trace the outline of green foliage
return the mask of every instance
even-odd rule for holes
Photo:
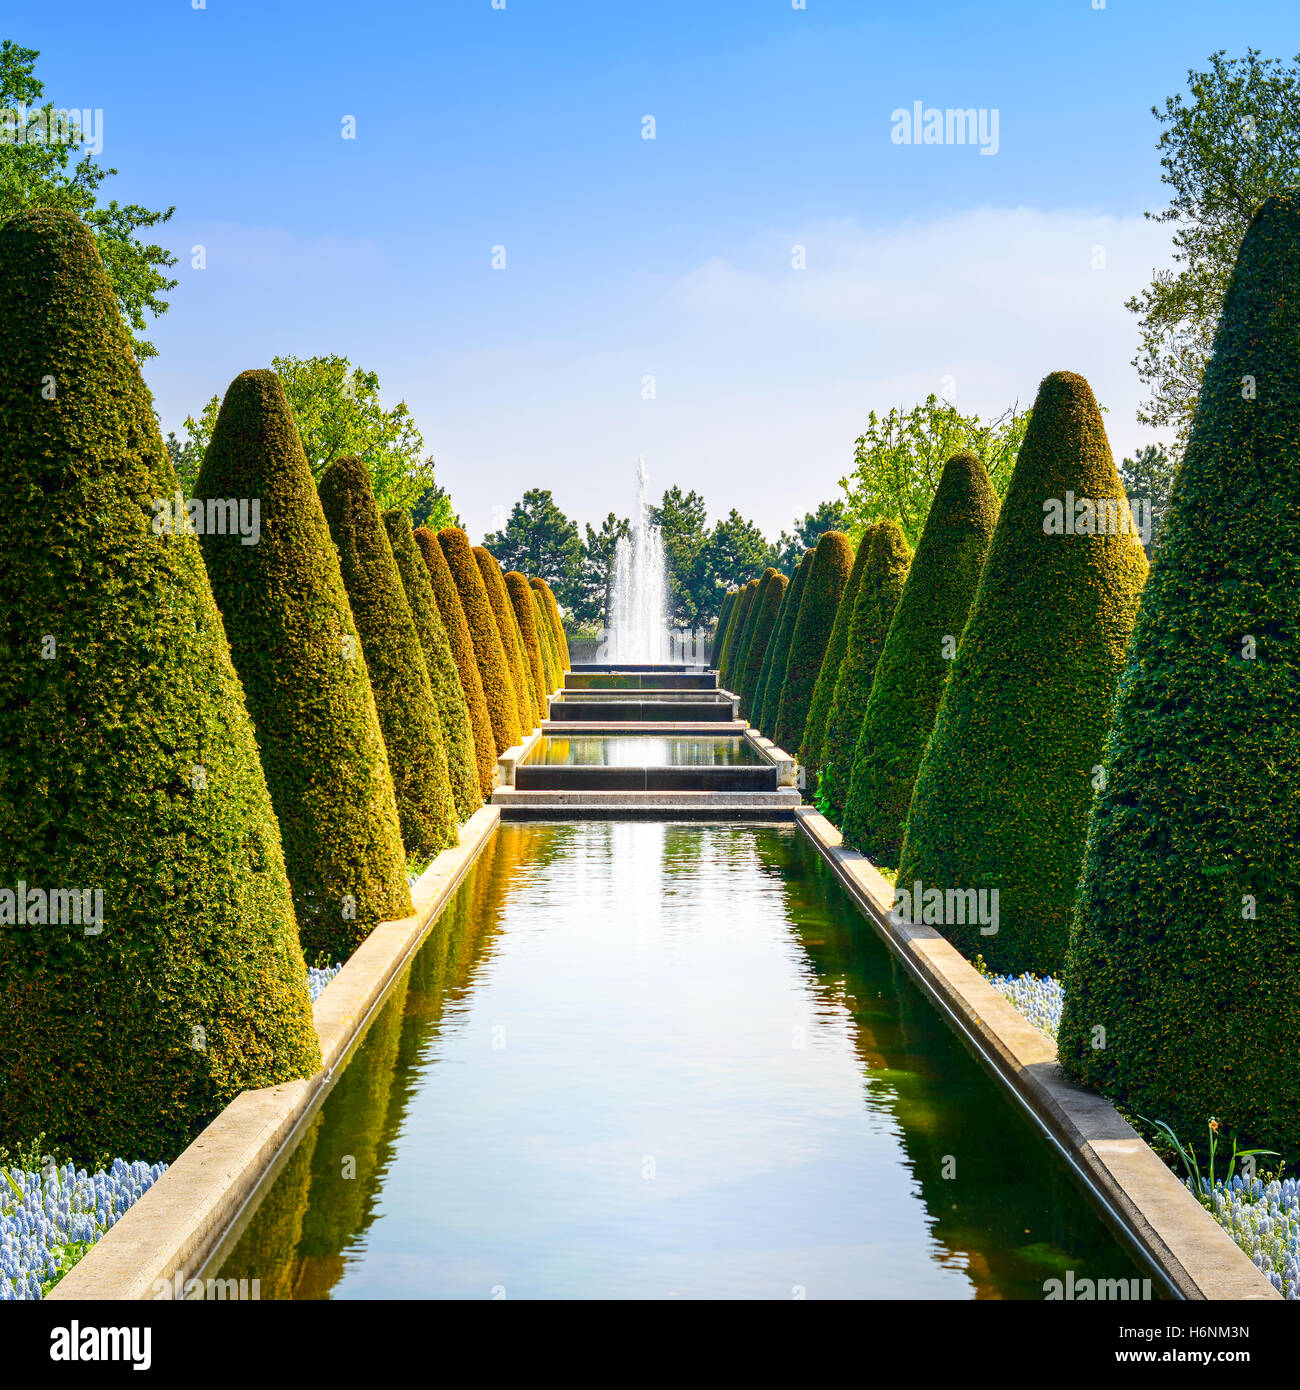
[[[816,552],[810,549],[805,554],[784,594],[778,614],[776,627],[760,672],[758,693],[755,703],[755,717],[749,721],[771,738],[775,727],[786,667],[804,589]]]
[[[530,584],[537,634],[542,655],[545,677],[545,692],[550,695],[562,685],[561,664],[548,610],[542,594]]]
[[[749,657],[763,602],[765,592],[770,580],[778,573],[769,566],[758,579],[757,587],[750,605],[743,629],[739,632],[733,652],[731,668],[731,676],[735,684],[735,692],[739,695],[747,673]]]
[[[968,956],[980,949],[993,970],[1010,974],[1059,972],[1063,963],[1095,774],[1112,700],[1148,566],[1134,535],[1050,534],[1048,505],[1066,497],[1124,499],[1098,408],[1086,380],[1072,373],[1055,372],[1043,380],[915,786],[899,866],[898,882],[948,890],[998,890],[999,930],[985,937],[974,923],[942,925],[944,933]]]
[[[722,655],[719,670],[719,680],[728,690],[733,688],[738,654],[757,593],[759,580],[751,579],[741,590],[730,619],[727,633],[724,639]]]
[[[598,531],[588,522],[585,526],[586,539],[583,549],[578,581],[570,591],[569,606],[575,621],[601,627],[608,624],[614,554],[618,540],[631,535],[630,521],[619,518],[611,511],[602,522]]]
[[[932,395],[909,410],[895,408],[882,418],[871,412],[866,430],[856,443],[854,472],[839,481],[846,494],[845,506],[854,534],[876,520],[892,517],[899,523],[910,545],[917,543],[946,461],[957,452],[970,451],[983,462],[996,493],[1001,496],[1008,484],[1030,418],[1014,406],[987,423],[977,415],[963,416],[953,405]]]
[[[551,625],[561,665],[561,675],[571,669],[571,661],[563,623],[556,596],[544,578],[534,574],[529,579],[530,586],[539,591],[549,613]]]
[[[493,556],[484,547],[472,547],[501,639],[518,705],[521,737],[530,733],[540,718],[541,698],[533,686],[531,671],[523,645],[522,637],[501,569]]]
[[[816,510],[806,513],[801,521],[796,521],[794,535],[782,531],[774,547],[775,554],[770,563],[788,576],[793,574],[805,551],[814,549],[822,534],[830,530],[850,532],[850,518],[843,502],[836,499],[820,503]]]
[[[948,461],[880,653],[853,758],[852,775],[843,815],[843,842],[881,865],[897,865],[917,772],[980,578],[998,516],[998,502],[982,464],[971,454],[962,452]]]
[[[448,773],[459,821],[465,821],[482,806],[473,729],[451,643],[434,594],[431,577],[413,533],[409,514],[400,509],[389,509],[382,517],[426,663],[447,755]]]
[[[44,1132],[52,1149],[81,1161],[101,1152],[170,1160],[239,1091],[308,1076],[320,1060],[279,836],[251,725],[195,536],[152,532],[150,501],[174,496],[175,480],[115,295],[89,229],[69,211],[18,212],[0,228],[0,755],[0,833],[7,884],[55,891],[102,890],[102,930],[38,923],[0,928],[0,1144],[15,1147]]]
[[[724,595],[719,611],[710,648],[709,662],[716,668],[721,652],[729,620],[740,591],[732,588]]]
[[[348,594],[364,661],[370,678],[393,781],[406,854],[416,859],[431,856],[458,841],[456,808],[450,782],[447,753],[428,670],[388,537],[382,524],[364,462],[351,456],[332,463],[320,480],[319,493]]]
[[[649,521],[660,528],[668,569],[668,601],[670,621],[683,627],[693,627],[708,620],[715,610],[712,601],[712,583],[708,570],[706,553],[710,539],[707,524],[707,508],[703,497],[695,491],[684,493],[674,485],[665,491],[659,505],[649,509]]]
[[[309,358],[276,357],[271,361],[290,404],[312,476],[319,482],[333,461],[350,455],[363,460],[378,507],[411,509],[419,504],[438,509],[432,457],[424,457],[424,441],[405,402],[387,411],[382,407],[378,374],[351,365],[347,358],[333,354]],[[186,418],[190,447],[202,454],[210,439],[221,404],[214,394],[197,419]],[[442,503],[451,506],[443,493]]]
[[[529,489],[514,506],[504,528],[485,537],[483,545],[498,561],[502,569],[540,576],[556,589],[567,605],[580,596],[581,585],[582,543],[579,529],[556,504],[549,489]]]
[[[438,535],[439,545],[448,565],[463,609],[474,648],[494,738],[494,751],[497,757],[521,741],[519,699],[511,676],[509,663],[478,563],[465,533],[456,528],[447,528]]]
[[[282,389],[273,372],[254,370],[240,374],[228,389],[193,494],[200,499],[259,499],[261,532],[256,544],[243,545],[238,534],[203,534],[200,545],[256,733],[260,757],[279,824],[303,950],[310,959],[325,951],[331,961],[346,960],[379,922],[406,916],[412,909],[393,783],[365,662],[346,656],[359,650],[350,604],[324,514]]]
[[[767,571],[754,604],[750,638],[740,666],[740,716],[751,720],[763,663],[775,628],[781,602],[789,582],[786,577],[773,568]]]
[[[52,102],[41,102],[45,85],[33,74],[38,53],[5,39],[0,45],[0,112],[13,113],[13,124],[1,129],[0,150],[0,224],[22,211],[42,208],[76,213],[91,230],[123,318],[134,329],[133,350],[139,362],[157,354],[155,347],[140,337],[146,326],[145,314],[162,315],[169,306],[160,296],[178,284],[162,273],[177,263],[176,257],[162,247],[141,242],[134,233],[169,221],[175,208],[156,213],[138,205],[119,205],[116,199],[98,207],[100,185],[118,170],[98,166],[89,148],[73,165],[72,150],[95,132],[74,130],[76,112],[56,111]],[[26,109],[26,130],[20,133],[16,119],[22,107]],[[79,141],[50,138],[55,132],[79,135]]]
[[[1200,396],[1199,407],[1122,675],[1105,753],[1106,780],[1093,809],[1066,969],[1066,1002],[1059,1035],[1061,1062],[1069,1075],[1188,1134],[1214,1113],[1231,1129],[1295,1156],[1300,1150],[1300,1075],[1293,1062],[1300,1025],[1300,893],[1294,848],[1300,841],[1300,743],[1296,720],[1300,656],[1300,463],[1300,200],[1291,192],[1267,200],[1244,239]],[[1242,394],[1246,378],[1257,381],[1254,399]],[[1094,1047],[1097,1026],[1105,1029],[1105,1048]]]
[[[414,537],[428,571],[435,600],[447,634],[471,725],[480,792],[483,798],[489,797],[495,784],[497,766],[495,738],[471,633],[456,585],[437,536],[422,526],[414,532]]]
[[[463,527],[461,517],[457,514],[446,489],[434,482],[410,504],[409,517],[412,528],[425,527],[435,532],[448,526]]]
[[[1300,179],[1300,55],[1288,65],[1248,48],[1243,58],[1230,60],[1222,49],[1211,56],[1207,70],[1189,70],[1187,99],[1179,92],[1151,111],[1163,127],[1157,146],[1161,153],[1162,180],[1171,190],[1169,206],[1148,218],[1171,225],[1176,269],[1156,272],[1151,284],[1125,305],[1141,319],[1141,346],[1133,364],[1152,394],[1137,417],[1141,423],[1175,430],[1175,454],[1181,456],[1187,442],[1215,328],[1242,238],[1257,208],[1268,195],[1281,192]]]
[[[1125,458],[1119,465],[1118,472],[1129,499],[1146,499],[1150,508],[1150,538],[1144,545],[1148,560],[1153,561],[1162,522],[1167,509],[1175,471],[1175,463],[1161,444],[1140,448],[1135,458]]]
[[[836,824],[842,823],[857,748],[880,657],[912,560],[911,550],[898,524],[889,518],[876,524],[863,539],[862,545],[869,545],[868,557],[850,619],[845,654],[836,677],[820,755],[821,774],[818,785],[831,809],[827,813]]]
[[[848,537],[843,532],[825,532],[813,553],[814,559],[805,584],[782,682],[773,739],[782,748],[795,751],[800,747],[815,685],[834,624],[837,609],[852,570],[853,550]]]
[[[837,609],[834,626],[821,665],[804,731],[803,741],[797,756],[815,783],[822,766],[822,751],[840,669],[847,649],[849,630],[856,600],[871,549],[871,541],[879,523],[868,528],[859,541],[849,579]],[[824,815],[829,813],[823,808],[824,793],[819,789],[817,804]]]
[[[529,666],[531,684],[537,699],[537,717],[539,721],[547,717],[549,709],[546,697],[555,687],[547,682],[538,629],[538,613],[535,601],[535,591],[528,585],[527,578],[515,570],[504,575],[504,580]]]

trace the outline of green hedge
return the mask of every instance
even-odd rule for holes
[[[482,806],[473,729],[452,646],[435,597],[430,575],[413,534],[410,513],[399,507],[384,512],[383,520],[426,663],[447,754],[449,776],[458,818],[463,823]]]
[[[510,672],[507,656],[478,565],[467,536],[460,528],[448,527],[438,533],[438,540],[452,575],[465,615],[474,647],[495,741],[495,752],[498,757],[521,741],[520,704]]]
[[[473,554],[480,571],[506,655],[512,682],[518,700],[521,736],[525,736],[533,730],[540,718],[540,696],[533,685],[531,669],[524,650],[522,637],[499,563],[484,547],[474,546]]]
[[[733,690],[738,654],[753,606],[756,601],[759,581],[753,578],[742,587],[730,621],[728,633],[724,642],[720,672],[720,680],[727,689]]]
[[[178,488],[117,301],[89,229],[71,212],[40,209],[17,213],[0,228],[0,778],[0,839],[6,892],[26,884],[27,925],[0,925],[0,1145],[13,1149],[35,1143],[85,1164],[104,1154],[171,1160],[237,1093],[310,1075],[321,1064],[280,838],[241,689],[195,535],[168,532],[166,511]],[[27,896],[90,892],[90,919],[63,925],[35,921],[37,902],[65,916],[72,900]]]
[[[828,808],[828,815],[837,825],[842,823],[856,750],[874,682],[877,665],[913,556],[901,528],[891,517],[871,527],[868,558],[851,617],[845,655],[836,682],[822,750],[823,771],[819,781],[819,798]]]
[[[321,501],[335,545],[360,640],[360,653],[370,676],[396,794],[404,846],[409,857],[422,860],[458,842],[458,821],[450,780],[447,753],[430,678],[390,544],[379,515],[366,465],[351,455],[333,462],[318,482]]]
[[[709,660],[711,666],[716,669],[721,652],[721,645],[725,637],[728,622],[739,590],[728,590],[723,597],[710,647]]]
[[[837,680],[847,647],[853,609],[870,552],[870,545],[877,523],[867,527],[859,542],[848,581],[836,612],[835,622],[819,672],[804,732],[802,745],[796,754],[814,784],[822,766],[822,753]]]
[[[531,683],[537,698],[537,715],[539,722],[549,715],[547,696],[553,687],[548,684],[541,649],[535,593],[528,584],[527,577],[515,570],[504,574],[504,580],[531,673]]]
[[[896,867],[917,772],[980,577],[997,519],[998,501],[982,462],[965,452],[947,461],[878,661],[855,752],[843,819],[844,842],[883,866]]]
[[[557,649],[561,664],[561,675],[571,670],[571,660],[562,618],[556,598],[549,584],[541,577],[530,577],[529,582],[542,596],[549,612]]]
[[[1108,778],[1093,812],[1067,967],[1059,1056],[1067,1074],[1107,1093],[1138,1113],[1171,1123],[1183,1140],[1203,1141],[1207,1119],[1293,1158],[1300,1155],[1300,967],[1300,724],[1300,294],[1300,195],[1293,190],[1267,199],[1246,233],[1230,283],[1185,457],[1177,476],[1120,686],[1105,756]],[[1105,1029],[1105,1048],[1093,1047],[1097,1027]]]
[[[470,720],[480,792],[484,799],[490,795],[494,787],[497,768],[495,739],[472,638],[455,583],[436,535],[429,528],[421,527],[415,530],[414,537],[429,574],[433,592],[449,641]]]
[[[806,582],[793,632],[778,705],[773,738],[779,747],[795,753],[801,745],[814,688],[835,621],[836,612],[852,569],[853,551],[848,537],[839,531],[827,531],[821,536],[814,551],[814,559]]]
[[[764,661],[775,630],[781,602],[789,583],[786,576],[773,569],[769,571],[754,607],[755,615],[751,639],[744,658],[741,680],[740,716],[752,721]]]
[[[769,566],[758,578],[757,586],[750,604],[744,627],[737,640],[732,659],[732,674],[735,694],[741,695],[753,643],[768,585],[778,572]]]
[[[529,584],[534,610],[535,624],[543,657],[547,694],[553,694],[563,683],[559,654],[548,610],[543,595]]]
[[[941,930],[968,956],[978,953],[998,972],[1058,972],[1063,963],[1093,786],[1110,709],[1147,569],[1142,547],[1133,535],[1049,534],[1050,507],[1072,493],[1076,498],[1123,499],[1099,410],[1086,380],[1060,371],[1044,378],[1004,501],[981,579],[916,780],[897,882],[947,890],[999,891],[998,932],[982,936],[978,924],[942,924]]]
[[[396,799],[365,661],[346,659],[345,650],[361,651],[339,563],[289,404],[276,374],[260,369],[240,374],[227,391],[194,488],[199,499],[259,499],[260,533],[256,544],[244,545],[238,536],[204,533],[199,541],[256,732],[262,764],[279,824],[302,945],[309,961],[324,951],[333,961],[346,960],[378,922],[406,916],[412,910]]]
[[[773,636],[765,656],[759,680],[759,693],[755,703],[756,718],[751,721],[769,738],[773,734],[790,646],[808,573],[811,569],[816,551],[810,549],[804,553],[792,579],[784,592]]]

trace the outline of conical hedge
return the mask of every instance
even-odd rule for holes
[[[897,604],[904,587],[912,557],[906,538],[893,518],[877,522],[870,530],[868,558],[851,616],[845,653],[836,682],[821,752],[822,771],[818,783],[819,799],[827,806],[830,818],[841,825],[860,733],[873,686],[877,666]]]
[[[514,687],[505,650],[480,571],[467,536],[459,528],[448,527],[438,533],[438,540],[454,581],[465,615],[474,647],[495,742],[495,752],[498,757],[521,740],[519,699]]]
[[[727,590],[721,603],[710,647],[709,661],[711,666],[716,669],[721,653],[721,646],[725,636],[729,619],[739,590]]]
[[[883,866],[896,866],[917,772],[979,581],[997,519],[998,501],[982,462],[967,452],[947,461],[880,655],[857,744],[843,818],[843,841]]]
[[[781,691],[773,739],[781,747],[793,751],[800,747],[816,680],[833,627],[838,606],[852,569],[853,551],[848,537],[839,531],[827,531],[819,539],[796,619]]]
[[[755,615],[750,640],[745,653],[740,682],[740,716],[751,720],[764,659],[775,629],[781,601],[789,582],[786,576],[774,569],[769,571],[754,607]]]
[[[360,652],[370,677],[395,788],[404,846],[409,857],[421,861],[458,842],[458,825],[446,750],[429,674],[386,531],[382,525],[365,463],[353,456],[332,462],[320,479],[318,492],[337,551],[360,641]]]
[[[735,683],[735,691],[739,696],[744,678],[767,586],[777,573],[776,568],[768,567],[758,578],[758,586],[754,594],[743,632],[741,633],[733,655],[732,672]]]
[[[847,648],[849,628],[856,599],[870,552],[870,543],[877,527],[878,523],[867,527],[858,545],[849,578],[837,609],[835,621],[819,673],[798,757],[811,779],[816,779],[821,767],[821,754],[839,672]]]
[[[447,634],[470,720],[480,792],[486,799],[494,788],[497,769],[496,744],[472,638],[455,583],[436,535],[426,527],[415,529],[414,537],[428,571],[435,600]]]
[[[805,551],[783,596],[774,633],[765,656],[759,679],[759,693],[755,703],[755,719],[751,720],[766,736],[771,737],[775,727],[783,680],[803,592],[816,553],[812,549]]]
[[[550,615],[552,628],[561,665],[561,675],[571,670],[571,660],[561,614],[555,596],[548,583],[540,577],[530,577],[529,584],[540,592]]]
[[[473,551],[484,585],[506,656],[519,707],[521,736],[531,732],[540,718],[540,698],[533,685],[531,669],[524,651],[522,637],[499,563],[484,547],[476,546]]]
[[[543,595],[529,584],[534,611],[534,618],[543,660],[547,694],[552,694],[561,686],[563,679],[560,669],[560,660],[548,610]]]
[[[720,679],[727,689],[734,690],[739,651],[757,595],[759,580],[753,578],[742,588],[732,615],[727,636],[725,640],[720,668]]]
[[[259,499],[260,533],[254,545],[229,534],[203,534],[199,541],[256,733],[261,760],[279,824],[303,950],[311,961],[324,951],[332,961],[346,960],[378,922],[403,917],[412,911],[395,793],[366,665],[355,657],[360,647],[339,563],[289,404],[277,376],[268,370],[241,373],[226,394],[194,488],[200,499]]]
[[[984,936],[974,923],[934,923],[969,957],[981,952],[992,969],[1007,972],[1059,972],[1063,962],[1095,776],[1115,689],[1147,570],[1142,546],[1133,535],[1050,534],[1051,509],[1073,499],[1124,501],[1099,410],[1084,378],[1059,371],[1043,380],[999,517],[981,579],[917,777],[901,854],[898,883],[938,889],[999,891],[998,931]]]
[[[1179,471],[1120,683],[1105,756],[1107,779],[1093,810],[1065,978],[1067,999],[1058,1039],[1066,1074],[1101,1089],[1138,1113],[1170,1123],[1184,1141],[1203,1138],[1207,1119],[1291,1157],[1300,1153],[1300,968],[1300,724],[1300,451],[1300,195],[1292,189],[1266,200],[1246,233],[1227,293],[1185,458]]]
[[[547,684],[537,623],[535,593],[528,584],[526,576],[516,571],[504,574],[504,580],[529,663],[532,687],[537,692],[539,721],[547,717],[549,710],[547,695],[553,688]]]
[[[3,872],[0,937],[0,1146],[31,1145],[85,1163],[103,1154],[171,1160],[237,1093],[310,1075],[321,1063],[280,839],[250,722],[195,535],[171,533],[166,524],[177,486],[115,296],[88,228],[70,212],[41,209],[18,213],[0,229],[0,815]]]
[[[450,641],[434,595],[431,578],[413,534],[409,511],[396,507],[385,512],[382,517],[426,663],[447,755],[449,777],[458,819],[464,822],[482,806],[473,729]]]

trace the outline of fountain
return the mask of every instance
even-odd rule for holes
[[[608,635],[602,659],[615,666],[668,664],[671,659],[667,612],[667,568],[660,529],[650,523],[647,490],[649,478],[642,456],[636,465],[639,488],[638,505],[630,537],[619,538],[615,548]]]

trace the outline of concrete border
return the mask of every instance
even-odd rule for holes
[[[543,722],[541,732],[550,735],[613,735],[635,733],[644,733],[664,735],[741,735],[749,726],[744,720],[712,721],[608,721],[548,720]]]
[[[495,787],[513,787],[518,766],[525,760],[544,735],[543,727],[539,725],[523,738],[520,744],[513,746],[498,756]]]
[[[170,1284],[177,1272],[195,1278],[277,1160],[302,1120],[323,1098],[395,978],[423,940],[452,893],[500,823],[500,810],[487,804],[461,827],[459,844],[438,854],[411,890],[416,912],[407,918],[379,924],[324,989],[313,1008],[324,1064],[314,1076],[270,1088],[242,1092],[210,1123],[157,1181],[47,1295],[46,1301],[151,1299],[160,1283]]]
[[[578,815],[595,818],[646,817],[658,819],[789,819],[801,803],[798,792],[790,788],[762,791],[671,790],[526,789],[498,787],[493,795],[493,805],[509,818],[560,818]]]
[[[799,828],[825,858],[876,931],[928,997],[937,1005],[1063,1156],[1116,1230],[1165,1280],[1171,1293],[1186,1300],[1281,1299],[1267,1279],[1113,1106],[1100,1095],[1066,1081],[1059,1068],[1055,1042],[1038,1030],[934,928],[891,921],[894,889],[864,855],[844,848],[839,831],[811,807],[793,813]]]

